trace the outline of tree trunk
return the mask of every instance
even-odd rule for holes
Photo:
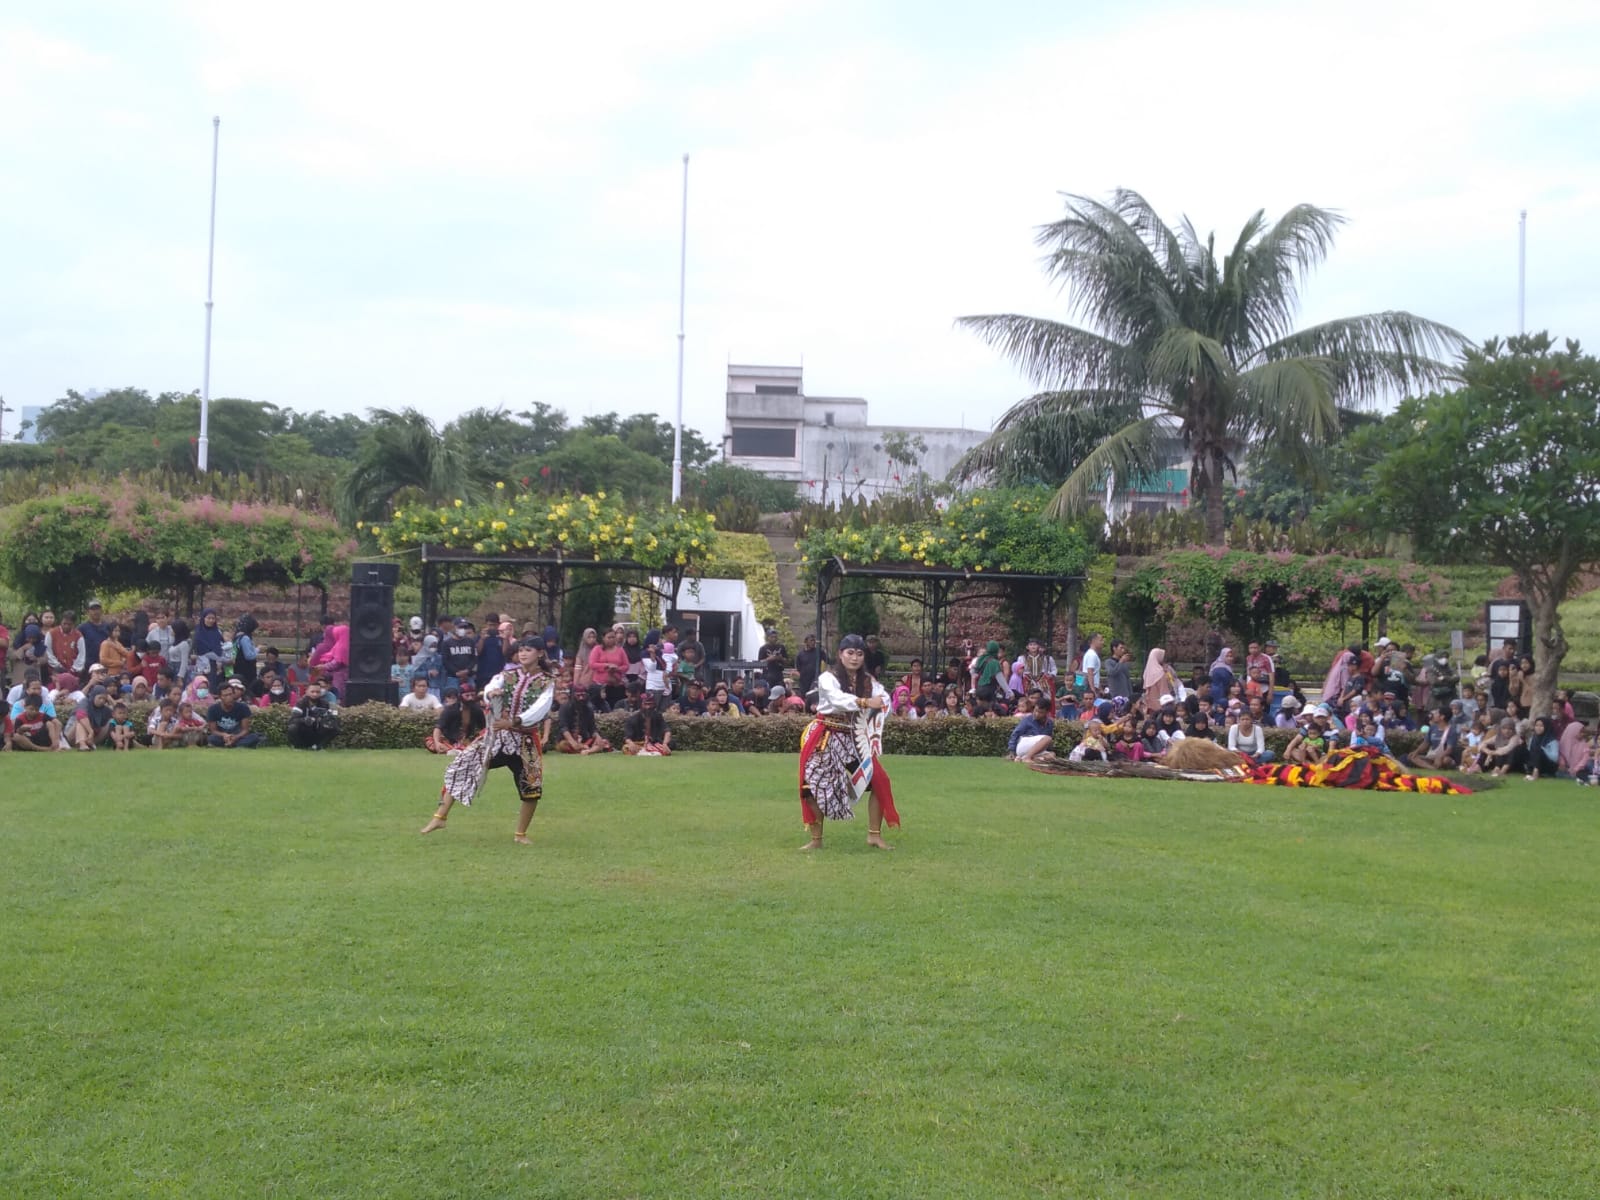
[[[1226,526],[1224,508],[1223,479],[1223,463],[1221,455],[1203,452],[1195,456],[1196,477],[1194,481],[1196,500],[1203,505],[1206,542],[1208,546],[1222,546],[1225,541]]]
[[[1534,694],[1531,716],[1550,715],[1562,661],[1569,648],[1562,628],[1558,611],[1559,599],[1565,592],[1564,579],[1561,587],[1540,588],[1532,579],[1519,575],[1519,584],[1531,610],[1535,648]]]
[[[1079,605],[1082,588],[1082,584],[1074,584],[1069,587],[1066,615],[1066,632],[1065,659],[1057,664],[1061,670],[1065,672],[1076,657],[1079,637]]]

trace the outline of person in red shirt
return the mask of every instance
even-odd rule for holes
[[[169,664],[162,655],[160,638],[152,634],[147,640],[147,649],[139,664],[139,671],[151,688],[156,688],[159,672]]]
[[[594,682],[603,688],[607,705],[614,707],[626,698],[626,674],[629,663],[626,651],[621,645],[618,632],[614,628],[606,631],[601,642],[590,654],[590,667]]]

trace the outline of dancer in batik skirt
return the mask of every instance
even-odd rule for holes
[[[420,832],[426,834],[445,828],[449,811],[456,801],[469,806],[484,784],[489,771],[500,766],[510,770],[522,803],[513,841],[528,845],[527,831],[542,794],[542,746],[549,733],[551,709],[555,690],[548,668],[543,639],[536,636],[523,639],[516,652],[516,664],[493,676],[484,692],[493,712],[486,731],[465,749],[455,754],[445,772],[438,810]]]
[[[817,680],[818,714],[808,725],[802,737],[799,777],[802,816],[811,839],[800,849],[813,851],[822,845],[824,819],[845,820],[853,818],[855,802],[868,793],[868,845],[882,850],[892,849],[882,838],[883,821],[896,828],[900,823],[893,799],[889,778],[880,761],[883,720],[889,699],[886,689],[864,670],[865,641],[852,633],[841,640],[837,665],[821,674]]]

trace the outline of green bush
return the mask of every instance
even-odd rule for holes
[[[837,622],[841,634],[855,633],[864,636],[876,635],[881,627],[874,596],[867,590],[869,583],[851,583],[848,579],[842,584],[837,611]]]

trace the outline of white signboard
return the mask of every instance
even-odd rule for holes
[[[1450,635],[1451,647],[1452,652],[1458,655],[1463,654],[1465,647],[1465,635],[1463,630],[1452,630]]]

